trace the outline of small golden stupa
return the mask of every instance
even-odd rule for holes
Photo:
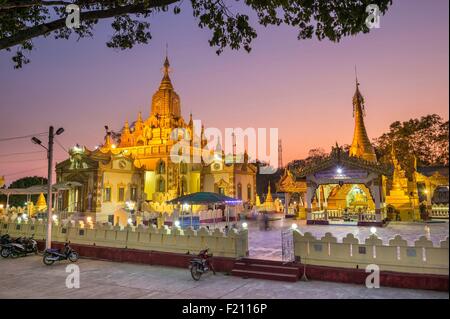
[[[273,198],[271,194],[271,187],[269,182],[267,196],[265,202],[265,203],[270,204],[268,203],[273,203]]]
[[[260,205],[261,207],[261,203],[259,195],[257,193],[256,197],[256,201],[255,206],[259,207]]]
[[[40,194],[35,206],[37,211],[45,211],[47,208],[46,200],[45,197],[43,193],[40,193]]]
[[[270,213],[277,212],[277,206],[274,202],[271,192],[271,189],[270,182],[268,186],[267,196],[265,201],[263,205],[265,211]]]

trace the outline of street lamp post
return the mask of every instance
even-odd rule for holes
[[[59,135],[63,133],[65,129],[59,128],[54,134],[54,127],[50,125],[49,129],[48,142],[48,147],[43,146],[41,141],[37,137],[32,137],[32,142],[42,147],[47,150],[48,166],[48,177],[47,202],[48,200],[47,207],[47,230],[46,245],[46,249],[51,249],[51,242],[52,220],[52,183],[53,149],[54,139],[55,135]]]

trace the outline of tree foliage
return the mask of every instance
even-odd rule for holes
[[[169,11],[175,14],[180,14],[184,0],[123,0],[105,1],[83,0],[52,1],[28,0],[0,0],[0,50],[16,50],[12,58],[16,69],[29,62],[26,53],[34,49],[33,38],[52,36],[56,39],[67,39],[73,34],[80,38],[93,37],[95,25],[101,20],[111,18],[112,35],[106,45],[111,48],[130,49],[137,44],[146,44],[151,39],[150,26],[151,16]],[[257,36],[254,24],[265,26],[273,25],[278,26],[284,24],[298,29],[298,39],[309,39],[315,36],[318,40],[328,39],[335,42],[340,41],[342,37],[370,32],[365,23],[368,14],[365,7],[370,4],[378,4],[381,14],[385,14],[393,0],[229,0],[190,0],[190,10],[199,27],[209,29],[212,34],[209,40],[210,46],[215,48],[217,55],[221,53],[225,48],[251,50],[251,43]],[[81,27],[76,29],[67,28],[65,22],[67,15],[65,9],[68,4],[77,4],[80,9]],[[254,12],[256,22],[252,22],[248,12]]]
[[[379,137],[374,140],[375,151],[380,162],[388,163],[392,162],[391,154],[393,146],[397,158],[403,169],[411,176],[415,161],[418,166],[449,166],[449,122],[445,120],[436,114],[428,115],[402,122],[397,120],[391,124],[388,132],[384,133]],[[308,156],[304,159],[295,160],[289,163],[287,167],[298,170],[304,167],[318,163],[328,155],[322,148],[317,148],[309,151]],[[348,153],[349,145],[343,145],[343,150]]]
[[[432,114],[402,122],[398,121],[391,124],[389,131],[383,134],[375,140],[375,148],[378,158],[382,161],[386,162],[390,161],[391,151],[393,145],[397,157],[407,171],[411,172],[415,158],[416,157],[418,166],[438,166],[440,165],[449,166],[449,123],[436,114]]]
[[[308,155],[305,159],[301,159],[292,161],[288,164],[288,168],[291,169],[300,170],[304,168],[305,167],[312,165],[317,164],[329,155],[323,148],[316,148],[309,150]]]
[[[28,177],[24,177],[14,181],[9,185],[8,189],[19,188],[27,188],[36,185],[43,185],[47,184],[47,178],[35,176],[30,176]],[[9,199],[9,204],[12,208],[12,206],[22,206],[27,199],[27,195],[11,195]],[[31,199],[34,203],[37,201],[38,195],[31,195]],[[0,197],[0,201],[6,203],[6,197],[7,196],[3,195]]]

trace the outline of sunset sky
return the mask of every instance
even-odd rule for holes
[[[35,40],[36,50],[30,54],[31,64],[14,71],[9,52],[0,52],[0,139],[10,137],[27,135],[47,131],[49,125],[66,128],[58,140],[63,147],[68,148],[78,143],[92,149],[103,140],[105,124],[116,131],[121,128],[125,120],[134,121],[141,110],[145,119],[149,114],[152,95],[158,87],[162,76],[161,70],[167,42],[172,70],[171,76],[175,89],[181,98],[182,113],[187,120],[190,112],[207,126],[220,128],[231,127],[279,128],[279,135],[283,143],[283,162],[305,157],[309,149],[321,147],[328,151],[333,144],[350,144],[353,132],[352,97],[355,89],[354,66],[357,65],[360,89],[366,100],[366,126],[370,138],[376,138],[388,129],[391,122],[436,113],[448,120],[449,90],[449,33],[449,2],[445,0],[397,0],[381,20],[381,28],[334,43],[327,41],[297,40],[297,30],[287,27],[258,28],[258,38],[253,41],[251,54],[227,50],[219,57],[208,44],[210,31],[198,29],[188,5],[178,17],[169,12],[151,18],[153,40],[147,45],[138,46],[129,51],[116,51],[107,48],[105,44],[111,31],[110,21],[103,21],[97,27],[94,39],[54,40],[50,38]],[[7,154],[42,150],[27,139],[0,142],[0,176],[4,175],[7,183],[27,175],[46,175],[45,152],[13,156]],[[55,144],[55,161],[61,161],[68,157],[61,146]]]

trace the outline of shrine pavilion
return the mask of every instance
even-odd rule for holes
[[[429,167],[425,175],[415,162],[412,178],[407,178],[404,170],[397,159],[392,145],[391,163],[381,163],[377,158],[374,148],[369,139],[364,122],[365,110],[364,99],[359,89],[359,84],[356,79],[356,89],[353,99],[354,133],[352,142],[348,152],[336,143],[328,156],[319,161],[304,167],[291,167],[287,169],[277,185],[277,191],[285,193],[285,213],[287,214],[294,210],[298,219],[306,219],[308,224],[350,224],[366,226],[382,226],[387,220],[408,221],[415,221],[427,218],[437,218],[448,219],[448,187],[449,183],[448,168],[444,169]],[[446,201],[438,203],[436,199],[438,194],[442,190],[446,191]],[[427,210],[429,215],[421,213],[421,206]]]

